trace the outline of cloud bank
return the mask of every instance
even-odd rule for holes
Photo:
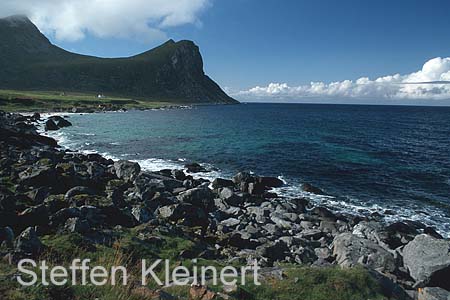
[[[349,80],[328,83],[320,82],[311,82],[310,84],[297,86],[290,86],[285,83],[271,83],[267,86],[257,86],[245,91],[241,91],[233,94],[236,98],[245,101],[291,100],[306,98],[347,99],[365,99],[367,98],[385,100],[389,99],[396,100],[408,99],[439,100],[445,100],[450,99],[450,57],[444,58],[438,57],[427,61],[419,71],[410,74],[402,75],[398,74],[381,77],[372,80],[367,77],[360,78],[355,81]]]
[[[200,25],[199,14],[209,6],[209,0],[38,0],[0,0],[0,18],[15,14],[25,14],[45,33],[54,34],[57,40],[76,41],[82,39],[89,33],[101,38],[110,37],[117,37],[141,39],[145,41],[166,39],[165,29],[172,27],[188,24]]]

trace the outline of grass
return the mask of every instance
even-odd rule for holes
[[[51,111],[68,111],[75,107],[85,109],[99,110],[103,107],[113,107],[117,109],[125,108],[126,109],[148,109],[157,108],[174,105],[174,102],[149,100],[143,99],[134,99],[123,97],[117,97],[108,95],[98,99],[98,94],[94,93],[69,92],[55,91],[29,91],[7,90],[0,90],[0,110],[12,112]]]
[[[194,240],[181,234],[160,233],[144,226],[131,229],[123,229],[118,233],[117,240],[110,245],[93,244],[78,234],[53,234],[42,237],[42,241],[45,246],[45,251],[38,260],[46,260],[49,265],[62,265],[68,267],[74,258],[91,258],[91,266],[100,265],[108,269],[113,266],[126,266],[130,276],[127,286],[117,285],[94,286],[90,285],[64,286],[60,287],[36,285],[32,287],[21,287],[13,277],[17,272],[14,266],[9,265],[4,262],[0,262],[0,299],[9,300],[57,300],[61,299],[70,300],[85,300],[89,299],[108,300],[144,300],[149,299],[136,294],[133,289],[135,283],[140,281],[140,259],[147,259],[152,260],[157,258],[170,259],[173,267],[181,264],[191,269],[192,265],[191,261],[180,258],[179,253],[183,250],[192,250],[195,245]],[[343,270],[337,267],[321,268],[294,266],[285,266],[286,279],[280,280],[266,278],[260,286],[252,284],[252,278],[247,279],[247,285],[238,287],[237,291],[231,293],[229,299],[258,300],[353,300],[366,299],[379,300],[384,299],[377,284],[363,268],[357,268]],[[189,286],[173,286],[162,289],[179,299],[188,299],[189,291]],[[219,269],[226,263],[218,260],[200,260],[196,266],[213,265]],[[223,286],[209,286],[213,291],[222,292]],[[152,289],[160,289],[154,282],[150,281],[148,287]],[[162,270],[157,270],[157,274],[162,278]]]

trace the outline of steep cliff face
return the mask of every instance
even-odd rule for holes
[[[0,45],[0,88],[17,89],[78,91],[105,93],[157,100],[197,103],[237,103],[234,99],[225,94],[217,84],[204,74],[202,58],[198,47],[191,41],[183,41],[175,42],[171,40],[158,47],[138,55],[127,58],[108,59],[81,55],[66,51],[51,44],[45,36],[41,34],[34,24],[24,16],[15,16],[0,20],[0,37],[2,41]]]

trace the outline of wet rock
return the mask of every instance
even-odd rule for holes
[[[281,180],[275,177],[259,177],[258,176],[257,181],[266,187],[272,188],[276,188],[280,187],[284,185],[284,182]]]
[[[255,179],[250,173],[246,172],[239,172],[239,173],[235,175],[232,179],[232,180],[236,185],[240,185],[242,183],[247,183],[247,184],[255,181]]]
[[[181,181],[184,181],[186,178],[187,177],[183,170],[172,170],[172,172],[171,173],[174,178]]]
[[[44,129],[45,127],[45,131],[54,131],[59,129],[58,125],[51,119],[50,119],[46,121],[45,124]]]
[[[306,192],[308,192],[314,194],[322,195],[326,195],[326,193],[321,190],[321,189],[314,186],[308,183],[304,183],[302,186],[302,189]]]
[[[416,282],[416,287],[431,286],[435,286],[450,290],[450,281],[447,279],[450,278],[450,242],[445,240],[437,239],[425,234],[422,234],[415,237],[415,239],[406,245],[403,251],[403,258],[404,264],[410,275]]]
[[[260,195],[264,193],[266,189],[266,188],[262,183],[256,182],[253,183],[253,182],[248,184],[248,193],[252,195]]]
[[[53,116],[49,117],[49,122],[50,120],[54,122],[58,128],[60,128],[72,126],[72,123],[67,120],[64,118],[60,116]]]
[[[184,168],[186,168],[187,172],[190,173],[194,173],[207,172],[207,170],[199,164],[197,163],[195,163],[185,164]]]

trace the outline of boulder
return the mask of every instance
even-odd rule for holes
[[[56,123],[52,119],[48,119],[45,123],[44,129],[46,130],[44,131],[54,131],[59,129],[59,128]]]
[[[34,227],[29,227],[23,231],[19,236],[17,240],[16,246],[16,250],[23,253],[30,255],[37,255],[42,251],[43,247],[43,245],[37,235],[36,231]]]
[[[219,193],[220,199],[221,199],[225,201],[228,204],[232,206],[238,206],[242,204],[243,202],[243,198],[234,193],[233,189],[226,187],[225,187],[220,190],[220,195]]]
[[[132,162],[131,161],[119,160],[114,163],[114,167],[117,177],[126,181],[134,181],[134,180],[139,174],[141,170],[141,169],[138,163]]]
[[[275,242],[270,242],[262,245],[256,248],[257,254],[268,259],[271,263],[284,260],[285,258],[289,253],[289,249],[285,243],[279,240]]]
[[[252,195],[260,195],[264,193],[266,189],[266,187],[264,184],[257,182],[253,182],[248,184],[248,193]]]
[[[191,164],[187,164],[183,167],[187,170],[188,173],[192,173],[207,172],[207,170],[199,164],[197,163],[189,163]]]
[[[232,179],[232,180],[236,185],[240,185],[242,183],[247,183],[254,182],[255,180],[255,179],[250,173],[246,172],[239,172],[239,173],[235,175]]]
[[[321,189],[314,186],[308,183],[304,183],[302,186],[303,191],[314,194],[322,195],[326,195],[326,193],[321,190]]]
[[[212,188],[217,189],[219,188],[230,187],[234,186],[234,182],[231,180],[224,179],[220,178],[217,178],[212,181]]]
[[[214,195],[210,189],[206,187],[200,187],[196,188],[190,189],[178,195],[177,198],[180,202],[185,203],[189,203],[195,206],[204,208],[209,212],[214,206]]]
[[[266,187],[275,188],[280,187],[284,185],[284,182],[281,180],[275,177],[259,177],[258,176],[257,181]]]
[[[448,280],[450,277],[450,242],[446,240],[438,239],[425,234],[422,234],[415,237],[414,240],[406,245],[403,251],[403,257],[404,265],[408,270],[410,275],[416,282],[416,287],[431,286],[435,286],[450,290],[450,281]]]
[[[210,290],[205,286],[197,285],[192,285],[189,290],[189,300],[209,300],[218,299],[217,294],[214,292]]]
[[[209,223],[208,217],[204,210],[189,203],[179,203],[181,204],[176,204],[160,207],[157,212],[159,216],[164,219],[167,219],[173,222],[177,222],[182,221],[183,225],[190,226],[199,226],[206,227]]]
[[[29,226],[47,225],[49,222],[49,213],[47,208],[45,205],[41,204],[41,205],[30,207],[25,210],[19,214],[19,218],[20,224],[19,224],[22,228],[31,227]]]
[[[450,300],[450,292],[441,288],[435,287],[427,287],[425,288],[419,289],[418,300]]]
[[[138,206],[134,206],[131,212],[132,214],[135,218],[138,223],[146,223],[150,221],[153,217],[151,213],[144,207]]]
[[[67,201],[74,197],[74,196],[81,195],[96,195],[96,192],[94,191],[90,188],[83,186],[76,186],[67,191],[64,196],[64,199]]]
[[[343,233],[335,237],[332,245],[333,249],[333,253],[336,257],[336,261],[340,266],[348,268],[358,265],[363,265],[376,270],[389,273],[395,271],[396,267],[396,260],[392,253],[389,252],[377,244],[369,240],[361,238],[351,233]]]
[[[57,122],[56,120],[56,125],[60,128],[68,127],[72,126],[72,123],[67,120],[63,118],[60,118]]]
[[[20,183],[26,185],[39,187],[43,186],[48,187],[53,186],[57,183],[56,178],[56,174],[55,169],[50,166],[34,166],[36,167],[31,167],[24,171],[19,174],[19,179]]]
[[[7,248],[13,248],[14,240],[14,234],[13,230],[9,227],[0,227],[0,247],[4,241],[5,243]]]
[[[88,222],[86,220],[78,218],[68,218],[66,222],[64,228],[66,230],[69,232],[74,233],[80,233],[82,234],[87,232],[90,230],[90,226]]]

